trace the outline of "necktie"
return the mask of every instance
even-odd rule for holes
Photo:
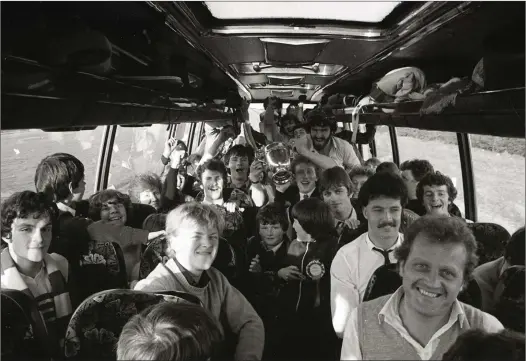
[[[391,262],[389,258],[389,253],[393,251],[392,249],[390,250],[383,250],[376,247],[373,247],[373,251],[375,251],[382,254],[384,258],[384,265],[388,265],[392,263]]]
[[[306,199],[310,197],[306,194],[304,194],[303,197],[303,199]]]

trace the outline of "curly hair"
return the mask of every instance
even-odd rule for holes
[[[56,153],[42,159],[38,165],[36,170],[34,179],[36,190],[46,194],[52,200],[56,202],[62,201],[70,195],[69,183],[72,183],[73,189],[77,188],[84,177],[85,168],[82,162],[72,155],[65,153]]]
[[[447,188],[449,201],[453,202],[457,196],[457,190],[452,181],[451,178],[445,175],[438,171],[427,173],[419,182],[416,191],[417,198],[421,203],[423,202],[424,186],[441,186],[445,185]]]
[[[31,215],[38,216],[45,215],[49,217],[51,221],[53,230],[56,231],[56,229],[58,218],[58,210],[53,202],[51,202],[48,196],[43,193],[37,193],[30,191],[21,191],[13,194],[4,201],[1,206],[1,237],[9,237],[12,230],[12,224],[15,218],[26,218]]]
[[[261,208],[258,212],[256,216],[257,228],[262,224],[274,224],[279,223],[283,231],[287,231],[289,225],[288,220],[287,214],[284,208],[280,204],[273,202],[275,203],[269,203]]]
[[[335,133],[337,129],[337,124],[336,120],[333,116],[329,116],[326,112],[316,109],[308,113],[307,117],[306,128],[309,133],[312,127],[318,126],[319,127],[330,127],[331,131],[331,135]]]
[[[415,240],[419,234],[423,234],[428,239],[434,243],[443,244],[460,244],[464,246],[466,251],[466,262],[464,270],[464,282],[470,281],[474,268],[478,265],[477,247],[477,243],[472,232],[465,221],[456,217],[442,216],[424,216],[415,220],[407,230],[404,235],[404,241],[395,251],[395,255],[399,262],[406,262],[408,258]]]
[[[419,182],[426,174],[435,172],[431,163],[426,160],[414,159],[412,160],[404,161],[400,166],[400,171],[410,170],[412,174],[414,179]]]
[[[139,203],[140,193],[146,190],[158,191],[160,194],[162,190],[162,183],[160,177],[156,174],[150,172],[137,175],[132,179],[130,183],[130,187],[128,193],[130,197],[133,202]]]
[[[131,219],[133,213],[133,209],[131,200],[129,196],[123,193],[116,190],[111,189],[107,189],[93,194],[89,199],[89,216],[92,220],[97,221],[101,219],[101,213],[102,205],[106,202],[111,200],[115,200],[119,203],[125,206],[128,223]]]
[[[202,183],[202,176],[205,170],[215,171],[219,172],[222,176],[223,180],[223,187],[226,187],[227,183],[227,171],[225,165],[222,161],[215,159],[210,159],[198,167],[197,172],[196,171],[198,180]]]
[[[379,172],[381,173],[376,173],[365,182],[360,190],[358,197],[359,203],[365,208],[371,200],[376,199],[380,197],[384,197],[396,199],[400,199],[401,206],[404,208],[408,201],[408,196],[406,187],[401,177],[395,174],[387,172]]]

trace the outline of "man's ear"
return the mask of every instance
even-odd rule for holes
[[[68,187],[70,194],[73,194],[73,190],[75,189],[73,186],[72,182],[69,182],[68,185]]]
[[[2,237],[2,240],[8,244],[11,244],[12,243],[11,234],[10,232],[9,234],[4,237]]]
[[[368,207],[363,207],[362,210],[363,215],[368,221],[367,208]]]
[[[405,263],[405,261],[400,261],[398,264],[398,271],[399,275],[403,278]]]

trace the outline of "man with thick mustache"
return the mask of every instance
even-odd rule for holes
[[[440,216],[426,216],[416,220],[405,233],[405,240],[395,252],[403,285],[392,294],[362,303],[351,312],[345,328],[340,360],[441,360],[448,349],[454,344],[458,337],[469,330],[478,329],[491,333],[500,332],[504,327],[495,317],[457,300],[457,296],[467,283],[477,262],[477,244],[472,233],[464,221],[456,217]]]
[[[337,128],[336,119],[328,117],[324,112],[314,110],[308,113],[307,122],[307,129],[310,136],[304,137],[291,141],[291,146],[300,154],[306,157],[323,170],[337,166],[350,170],[353,166],[360,165],[358,158],[353,148],[349,142],[335,136]],[[309,147],[310,142],[316,153]]]
[[[363,214],[367,221],[368,226],[367,231],[353,241],[340,248],[332,262],[331,271],[331,307],[333,323],[336,334],[341,338],[350,313],[362,302],[362,300],[368,283],[375,270],[382,265],[396,262],[393,252],[403,241],[403,236],[399,231],[401,220],[402,210],[407,201],[407,191],[402,179],[390,173],[378,173],[369,178],[362,187],[359,194],[359,201],[363,206]]]

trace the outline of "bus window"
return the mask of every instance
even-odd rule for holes
[[[65,132],[45,132],[39,129],[1,131],[1,197],[2,201],[13,193],[26,190],[35,190],[34,178],[37,165],[45,157],[54,153],[62,152],[71,154],[78,158],[84,164],[86,185],[85,198],[94,193],[95,178],[100,147],[105,127],[98,127],[93,130],[88,130]]]
[[[470,135],[477,201],[478,221],[496,223],[504,227],[511,233],[524,225],[525,213],[525,169],[524,165],[525,147],[524,139],[498,137],[482,135]]]
[[[429,131],[411,128],[396,128],[400,160],[400,164],[407,160],[416,159],[423,159],[427,160],[433,165],[434,169],[450,177],[458,192],[457,196],[454,202],[458,207],[465,218],[465,210],[462,173],[456,133],[451,132]],[[478,188],[478,184],[474,185]]]
[[[377,158],[382,162],[387,161],[391,162],[393,161],[391,141],[388,127],[384,125],[376,127],[375,141],[377,154]],[[367,146],[363,148],[368,148]]]
[[[113,146],[108,184],[108,188],[113,188],[123,192],[127,192],[129,183],[134,176],[146,172],[151,172],[161,175],[162,171],[164,167],[161,161],[161,157],[168,134],[168,126],[165,124],[155,124],[149,127],[124,127],[118,126]]]

